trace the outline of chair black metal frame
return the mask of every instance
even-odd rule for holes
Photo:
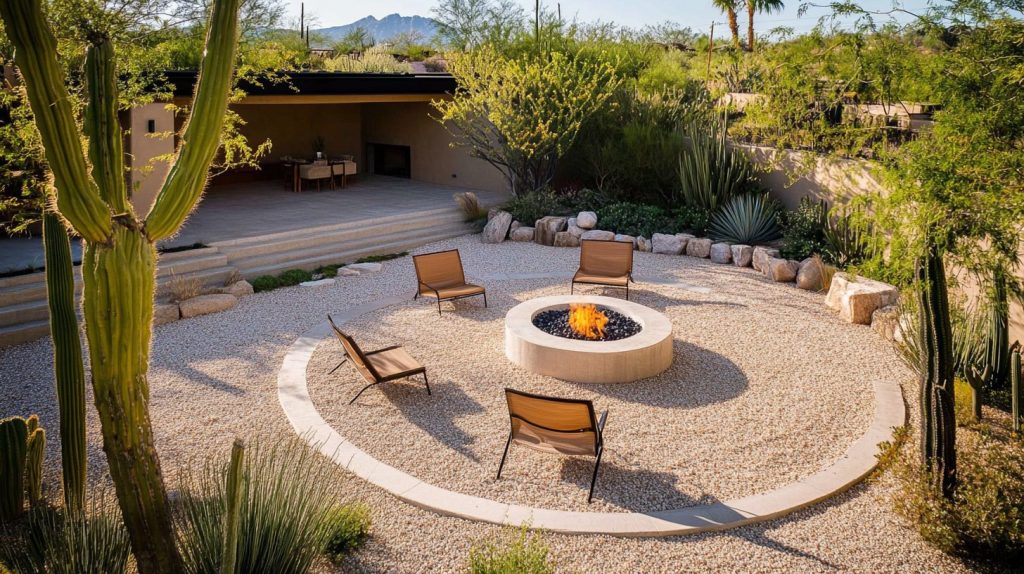
[[[603,431],[609,410],[603,411],[599,420],[596,416],[592,401],[580,399],[553,397],[520,391],[505,387],[506,394],[510,393],[530,398],[548,401],[578,404],[583,404],[587,406],[591,422],[591,427],[571,430],[563,430],[553,429],[530,421],[520,416],[509,413],[511,426],[514,418],[531,425],[549,432],[565,434],[574,434],[586,432],[595,432],[595,453],[596,459],[589,490],[587,502],[591,502],[598,472],[603,454]],[[513,431],[511,427],[496,476],[496,480],[500,479],[503,468],[513,440]]]
[[[342,348],[345,356],[340,363],[333,368],[328,374],[332,374],[350,359],[355,366],[361,364],[371,376],[372,380],[360,369],[355,370],[369,383],[360,390],[351,400],[349,404],[353,404],[365,390],[376,385],[422,374],[428,395],[432,395],[425,367],[403,371],[383,378],[370,362],[360,357],[353,357],[343,341]],[[369,352],[363,352],[355,341],[341,330],[334,322],[332,318],[328,315],[329,322],[339,340],[344,339],[354,347],[357,355],[361,354],[365,357],[401,348],[401,345],[395,345]]]
[[[433,292],[437,302],[438,315],[442,315],[441,304],[442,301],[453,301],[482,295],[485,308],[488,306],[487,302],[486,289],[480,286],[482,292],[442,298],[438,289],[420,280],[419,273],[419,269],[415,267],[416,258],[439,254],[454,252],[459,255],[459,263],[461,269],[461,255],[457,249],[452,249],[422,254],[413,256],[414,266],[417,276],[417,280],[418,284],[417,291],[414,295],[413,300],[417,300],[422,293],[424,287]],[[468,285],[465,280],[463,271],[463,283]]]

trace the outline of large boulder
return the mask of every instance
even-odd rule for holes
[[[635,237],[629,235],[621,234],[614,234],[614,241],[631,243],[635,250],[637,242]]]
[[[167,304],[156,304],[154,307],[153,322],[154,326],[157,326],[179,320],[181,316],[179,306],[178,304],[171,303]]]
[[[324,278],[317,280],[312,280],[299,283],[299,286],[312,288],[316,287],[320,287],[334,285],[338,281],[334,278]]]
[[[753,253],[753,247],[746,245],[738,244],[731,246],[731,255],[733,264],[738,267],[747,267],[751,265]]]
[[[898,291],[894,286],[877,281],[860,277],[856,277],[844,272],[839,272],[832,277],[831,284],[825,303],[831,308],[838,311],[841,318],[851,323],[867,325],[871,324],[873,312],[881,307],[895,305],[898,301]]]
[[[565,230],[568,218],[559,216],[546,216],[536,221],[535,228],[534,241],[539,244],[550,246],[554,244],[555,235],[559,232]]]
[[[512,241],[523,242],[531,242],[534,240],[535,228],[523,226],[511,231],[510,238]]]
[[[638,236],[636,239],[636,250],[643,252],[651,252],[652,249],[651,240],[650,240],[643,236]]]
[[[678,255],[682,253],[686,246],[687,240],[676,235],[654,233],[651,240],[652,246],[652,252],[662,254]]]
[[[583,234],[586,230],[578,226],[577,222],[577,218],[573,217],[567,220],[567,231],[573,234],[576,238],[581,238]]]
[[[728,243],[715,243],[711,245],[710,254],[710,258],[712,262],[723,264],[731,263],[732,259],[732,254],[731,247]]]
[[[800,262],[796,280],[798,287],[805,290],[820,291],[824,290],[824,271],[823,267],[824,263],[819,258],[810,257]]]
[[[576,224],[583,229],[587,230],[596,228],[597,222],[597,214],[592,211],[583,211],[578,214]]]
[[[353,270],[363,274],[379,272],[383,269],[383,263],[377,262],[365,262],[361,263],[354,263],[345,266],[345,269]]]
[[[221,289],[221,293],[233,295],[237,298],[241,298],[253,294],[254,290],[252,285],[247,281],[241,280],[233,283]]]
[[[515,220],[511,223],[509,230],[510,235],[512,233],[511,232],[517,229],[523,225],[519,222],[520,221]]]
[[[224,311],[232,308],[237,304],[238,300],[235,296],[227,294],[208,294],[188,299],[179,303],[179,307],[182,318],[189,318],[202,315]]]
[[[607,241],[615,239],[615,233],[603,230],[588,230],[581,235],[580,239],[585,240],[603,240]]]
[[[686,255],[693,257],[708,258],[711,252],[712,240],[707,238],[696,238],[687,240],[686,249]]]
[[[768,268],[767,275],[776,282],[792,282],[796,277],[799,267],[799,263],[797,262],[780,258],[771,258],[768,263]]]
[[[513,220],[513,216],[509,213],[505,211],[499,211],[487,222],[481,234],[481,242],[494,244],[503,242],[506,238]]]
[[[580,247],[580,239],[568,231],[562,231],[555,234],[554,247]]]
[[[754,269],[762,273],[767,274],[768,270],[768,263],[770,259],[779,257],[780,253],[778,249],[760,246],[754,248],[752,256],[752,265]]]

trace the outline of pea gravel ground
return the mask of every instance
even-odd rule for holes
[[[421,249],[460,248],[469,274],[487,282],[493,308],[485,311],[473,299],[448,306],[440,320],[427,302],[405,303],[360,318],[349,326],[368,346],[402,343],[437,372],[434,397],[427,397],[420,384],[402,383],[367,391],[355,406],[343,405],[359,387],[351,371],[325,374],[337,362],[337,343],[322,343],[308,370],[314,401],[337,429],[376,456],[455,490],[554,508],[634,511],[695,504],[762,491],[811,473],[833,461],[867,425],[873,405],[869,388],[873,377],[909,381],[890,349],[865,327],[844,325],[824,309],[821,296],[767,281],[753,272],[684,257],[638,254],[635,276],[680,282],[693,288],[642,283],[635,300],[668,313],[676,330],[677,365],[661,378],[621,388],[592,388],[536,378],[506,366],[501,353],[500,318],[518,299],[565,290],[562,279],[497,280],[504,273],[570,274],[576,265],[576,251],[525,244],[482,245],[476,236],[465,236]],[[296,287],[250,296],[229,312],[164,325],[155,330],[150,381],[156,441],[172,491],[182,467],[212,454],[226,453],[234,436],[285,437],[292,432],[276,400],[276,374],[287,348],[300,334],[330,313],[385,296],[412,293],[411,260],[388,261],[380,274],[341,279],[338,285],[311,289]],[[930,548],[890,511],[890,483],[884,475],[829,501],[783,519],[720,533],[665,539],[625,539],[596,536],[544,535],[563,572],[966,572],[970,569]],[[437,515],[400,502],[338,469],[336,475],[343,499],[364,500],[374,509],[373,539],[339,569],[325,568],[325,572],[459,572],[474,541],[501,533],[501,528]],[[543,457],[519,448],[501,482],[492,481],[507,422],[499,390],[504,386],[590,398],[609,410],[609,459],[592,506],[583,505],[589,462]],[[38,413],[47,429],[58,428],[48,339],[0,350],[0,414]],[[97,418],[89,406],[90,478],[97,488],[108,488]],[[59,485],[59,438],[51,431],[46,482],[52,491]]]

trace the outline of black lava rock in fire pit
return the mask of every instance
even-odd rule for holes
[[[569,325],[569,310],[548,310],[537,314],[533,319],[534,326],[549,334],[565,338],[577,340],[610,341],[625,339],[641,332],[641,325],[632,319],[613,310],[599,306],[598,310],[604,314],[609,319],[604,329],[604,337],[597,339],[590,339],[574,331]]]

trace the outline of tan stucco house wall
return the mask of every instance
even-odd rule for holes
[[[153,103],[134,108],[128,112],[128,134],[126,145],[131,167],[129,181],[133,208],[141,215],[147,213],[155,198],[166,176],[169,166],[167,162],[155,159],[174,152],[175,144],[174,140],[175,122],[174,113],[164,103]],[[149,121],[153,122],[153,130],[151,133]]]

